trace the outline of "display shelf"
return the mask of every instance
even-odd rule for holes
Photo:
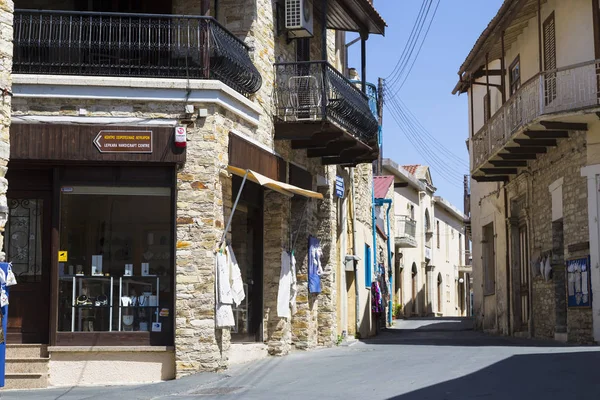
[[[133,320],[131,324],[126,324],[135,330],[135,323],[142,331],[141,325],[145,324],[144,332],[149,329],[153,320],[159,323],[159,298],[160,278],[155,275],[144,275],[140,276],[124,276],[119,279],[118,327],[118,331],[125,331],[123,319],[127,316],[132,316]],[[155,304],[151,305],[123,305],[123,298],[134,299],[139,302],[141,300],[149,303],[151,298]],[[147,316],[146,311],[149,311]]]
[[[104,311],[109,310],[108,323],[108,332],[112,331],[113,311],[113,277],[101,276],[72,275],[61,277],[63,281],[72,280],[71,319],[71,332],[76,332],[76,325],[78,333],[83,331],[84,318],[87,322],[96,320],[96,315],[83,315],[83,311],[92,311],[96,312],[100,310]],[[104,282],[102,286],[108,285],[108,292],[106,288],[98,290],[101,295],[107,296],[107,305],[97,306],[93,304],[89,305],[77,305],[77,298],[82,295],[88,296],[93,299],[98,296],[93,296],[89,293],[84,294],[84,282]],[[86,285],[86,292],[91,289]],[[93,285],[95,290],[97,285]],[[108,296],[104,293],[109,292]]]

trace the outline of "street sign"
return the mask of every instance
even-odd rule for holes
[[[98,133],[93,142],[101,153],[152,153],[153,149],[152,140],[152,131],[110,130],[103,130]]]
[[[345,193],[345,189],[343,177],[339,176],[336,176],[335,187],[335,193],[338,198],[343,198]]]

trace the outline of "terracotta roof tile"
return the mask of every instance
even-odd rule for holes
[[[374,182],[374,190],[375,198],[386,198],[388,190],[394,181],[394,176],[376,176],[373,178]]]

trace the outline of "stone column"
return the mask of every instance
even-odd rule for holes
[[[556,319],[555,326],[555,339],[563,341],[567,341],[567,311],[565,265],[564,254],[563,219],[560,219],[552,222],[552,257],[551,261],[552,267],[552,279],[554,284],[555,304],[555,315]]]
[[[291,349],[292,336],[290,319],[277,317],[277,299],[281,269],[281,252],[288,248],[289,236],[290,201],[287,197],[270,190],[265,190],[264,205],[264,286],[263,290],[264,326],[264,338],[268,345],[268,352],[272,355],[287,355]]]
[[[0,113],[0,221],[0,243],[3,243],[3,234],[8,215],[6,192],[8,185],[6,178],[5,179],[10,152],[10,147],[9,132],[11,121],[12,69],[12,61],[13,49],[12,45],[13,35],[13,19],[14,5],[12,0],[1,0],[0,5]],[[3,250],[0,254],[0,260],[5,260],[5,254]]]

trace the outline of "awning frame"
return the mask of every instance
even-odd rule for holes
[[[236,209],[246,182],[248,180],[270,189],[291,198],[296,194],[306,197],[308,199],[314,198],[323,200],[324,196],[320,193],[300,188],[296,186],[282,182],[277,181],[267,177],[249,169],[243,169],[229,165],[227,166],[223,166],[222,168],[233,174],[243,178],[234,203],[227,223],[220,241],[219,241],[217,249],[220,251],[230,228],[233,218]]]

